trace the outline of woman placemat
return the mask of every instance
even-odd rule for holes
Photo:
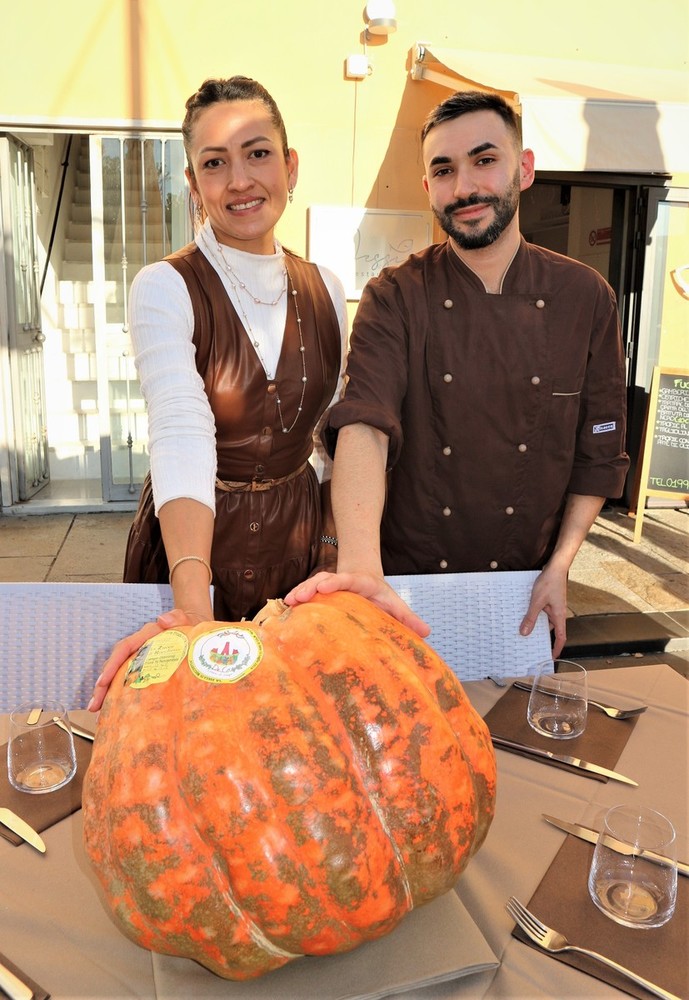
[[[539,734],[529,726],[526,717],[529,692],[511,686],[489,711],[484,718],[492,736],[500,737],[560,755],[573,755],[614,770],[621,754],[638,720],[638,716],[623,720],[612,719],[596,708],[589,707],[585,732],[581,736],[565,740],[549,738]],[[591,773],[586,775],[607,782],[607,777]],[[557,762],[543,760],[544,763],[567,768]]]
[[[19,792],[10,784],[7,772],[7,744],[0,745],[0,806],[9,808],[39,833],[81,808],[83,779],[91,758],[93,742],[76,737],[74,739],[77,764],[77,771],[71,781],[56,791],[39,794]],[[21,838],[6,827],[0,823],[0,835],[17,846],[25,842]]]
[[[621,926],[598,910],[588,894],[588,877],[594,846],[568,835],[527,906],[536,917],[568,938],[570,943],[597,951],[680,998],[689,997],[686,962],[686,944],[689,933],[689,880],[679,876],[676,911],[669,922],[660,928],[636,929]],[[586,957],[568,951],[550,956],[583,971],[634,997],[648,998],[648,992],[604,965]],[[538,949],[516,925],[512,935]]]

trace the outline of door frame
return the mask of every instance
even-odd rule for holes
[[[630,506],[633,502],[635,471],[639,461],[646,415],[648,392],[638,383],[646,349],[645,312],[653,295],[654,267],[648,236],[650,213],[654,204],[665,199],[671,189],[671,174],[625,174],[598,172],[536,172],[536,182],[583,187],[610,188],[613,192],[613,212],[609,283],[616,294],[627,367],[627,423],[626,446],[631,462],[622,502]]]
[[[89,141],[92,238],[93,302],[96,352],[97,388],[102,499],[106,502],[138,500],[144,477],[134,471],[132,457],[134,415],[131,405],[132,397],[139,396],[138,379],[131,347],[128,307],[128,292],[133,276],[140,267],[152,261],[146,254],[155,231],[147,221],[149,209],[144,167],[144,143],[163,143],[165,151],[161,161],[164,166],[171,142],[178,144],[180,155],[183,149],[181,132],[137,130],[104,133],[99,131],[89,132]],[[122,225],[121,263],[117,281],[122,287],[122,310],[117,322],[108,319],[106,259],[107,253],[105,225],[105,192],[103,178],[104,143],[113,141],[120,143],[120,214]],[[125,384],[125,391],[129,456],[129,482],[115,481],[115,462],[113,458],[113,430],[109,394],[111,377],[109,371],[113,357],[109,347],[114,340],[118,345],[119,380]],[[135,265],[127,258],[134,242],[127,228],[127,196],[125,192],[125,145],[130,142],[141,143],[141,173],[138,206],[142,228],[143,263]],[[163,202],[175,189],[163,173],[160,195]],[[190,220],[186,216],[183,228],[185,243],[193,238]],[[164,254],[171,252],[176,246],[166,244],[167,236],[163,225],[161,233]],[[182,172],[176,179],[186,192],[186,183]]]
[[[38,282],[38,243],[36,229],[35,183],[33,169],[33,152],[30,146],[10,133],[4,131],[0,136],[0,237],[2,241],[0,252],[0,383],[3,405],[0,411],[0,429],[5,447],[0,449],[0,508],[29,500],[49,483],[49,475],[46,417],[45,380],[42,345],[44,338],[41,327],[41,300]],[[29,200],[24,212],[30,233],[31,260],[23,262],[27,270],[26,285],[27,297],[25,322],[20,322],[15,273],[18,250],[12,208],[12,194],[13,174],[10,156],[12,143],[20,150],[28,171],[23,184]],[[38,421],[35,431],[35,453],[30,455],[26,447],[33,419]],[[39,408],[27,420],[22,408],[33,404]],[[23,370],[19,358],[20,352],[31,356]]]

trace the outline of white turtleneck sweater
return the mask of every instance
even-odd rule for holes
[[[215,481],[217,464],[214,417],[196,366],[193,342],[194,316],[185,281],[171,265],[161,260],[142,269],[133,280],[130,295],[131,335],[142,393],[148,408],[151,473],[156,513],[166,501],[182,497],[195,499],[215,511]],[[256,255],[219,245],[207,220],[194,240],[215,269],[252,343],[259,341],[257,354],[270,377],[275,373],[282,345],[287,307],[287,291],[280,296],[284,283],[283,249],[277,242],[275,255]],[[341,331],[342,349],[340,374],[331,405],[341,393],[347,348],[347,318],[345,292],[340,281],[332,272],[319,266],[319,271],[334,304]],[[322,482],[331,476],[330,462],[319,441],[320,423],[314,434],[314,452],[311,460]],[[238,287],[237,278],[246,284],[246,291]],[[223,262],[223,256],[236,278]],[[270,304],[280,295],[277,305]]]

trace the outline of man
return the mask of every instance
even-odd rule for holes
[[[526,243],[519,233],[519,198],[534,181],[534,153],[521,147],[519,122],[511,107],[496,94],[456,93],[432,111],[422,130],[423,182],[432,209],[449,239],[383,272],[365,287],[353,327],[346,394],[330,413],[325,435],[331,449],[336,445],[332,497],[339,542],[337,575],[317,574],[287,596],[290,604],[335,589],[356,589],[423,635],[429,630],[383,580],[384,574],[429,573],[540,569],[520,631],[529,635],[540,611],[545,609],[554,632],[554,657],[565,645],[567,571],[606,498],[621,495],[629,461],[624,451],[626,381],[615,295],[599,274],[581,263]]]

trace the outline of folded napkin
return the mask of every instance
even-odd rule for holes
[[[659,928],[642,930],[629,928],[619,925],[599,911],[589,896],[587,882],[594,846],[568,835],[561,848],[527,906],[535,916],[567,937],[570,943],[597,951],[679,997],[689,998],[689,984],[687,970],[687,941],[689,937],[689,880],[679,876],[676,912],[668,923]],[[648,998],[648,992],[600,963],[570,951],[550,956],[583,971],[635,997]],[[515,927],[513,935],[526,943],[533,944],[519,928]]]
[[[0,962],[33,992],[33,996],[32,1000],[49,1000],[50,994],[47,992],[24,972],[11,962],[9,958],[0,953]]]
[[[392,933],[345,954],[299,959],[258,979],[244,982],[232,982],[217,976],[190,960],[152,954],[157,1000],[208,1000],[215,998],[222,1000],[316,1000],[379,1000],[390,995],[410,991],[416,996],[422,987],[496,969],[499,965],[498,960],[454,891],[450,891],[432,902],[409,913]]]
[[[525,717],[530,693],[511,686],[485,716],[485,721],[492,735],[515,741],[560,755],[573,755],[613,770],[638,720],[638,716],[623,720],[613,720],[595,708],[588,708],[586,729],[581,736],[564,740],[542,736],[530,727]],[[585,771],[585,776],[602,781],[609,781],[608,777]],[[544,763],[567,769],[567,765],[543,759]]]
[[[77,771],[71,781],[56,791],[38,794],[34,794],[18,791],[10,784],[7,772],[7,744],[0,745],[0,806],[9,808],[19,816],[39,833],[81,808],[83,779],[90,761],[93,743],[80,737],[74,737],[77,765]],[[0,835],[15,845],[23,844],[23,840],[5,826],[0,823]]]

